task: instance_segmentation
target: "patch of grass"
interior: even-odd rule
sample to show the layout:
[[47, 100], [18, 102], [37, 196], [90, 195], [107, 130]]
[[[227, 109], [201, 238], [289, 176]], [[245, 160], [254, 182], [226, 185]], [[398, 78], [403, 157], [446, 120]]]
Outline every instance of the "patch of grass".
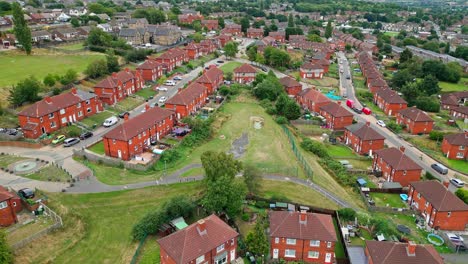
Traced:
[[6, 111], [3, 111], [5, 112], [1, 115], [0, 116], [0, 127], [3, 128], [14, 128], [18, 127], [19, 124], [18, 117], [17, 115], [14, 115]]
[[64, 170], [53, 165], [46, 165], [46, 166], [42, 168], [38, 171], [34, 173], [23, 176], [25, 177], [36, 180], [43, 181], [51, 181], [66, 182], [67, 180], [71, 180], [71, 177]]
[[53, 133], [53, 135], [64, 135], [68, 137], [75, 137], [80, 135], [82, 131], [83, 130], [79, 127], [75, 125], [69, 125], [71, 126], [66, 126], [61, 128]]
[[18, 228], [11, 232], [7, 233], [7, 240], [10, 244], [14, 244], [33, 234], [37, 233], [53, 224], [53, 222], [51, 218], [47, 216], [38, 216], [36, 220], [35, 221], [22, 226]]
[[398, 32], [392, 32], [386, 31], [388, 32], [384, 32], [384, 35], [387, 35], [391, 37], [395, 37], [400, 33]]
[[14, 156], [6, 154], [4, 155], [0, 155], [0, 167], [6, 168], [11, 164], [15, 163], [16, 162], [28, 159], [28, 158], [18, 156]]
[[334, 63], [330, 64], [328, 73], [325, 75], [332, 78], [339, 78], [338, 73], [338, 65], [337, 63]]
[[204, 172], [205, 173], [203, 168], [201, 167], [199, 168], [193, 168], [181, 174], [180, 177], [190, 177], [195, 176], [204, 175]]
[[[338, 258], [346, 258], [344, 246], [340, 239], [338, 239], [335, 244], [335, 257]], [[337, 219], [333, 218], [333, 222], [337, 236], [341, 236], [341, 231], [337, 223]]]
[[137, 263], [142, 264], [149, 264], [160, 263], [160, 257], [159, 244], [155, 241], [160, 238], [154, 236], [148, 236], [146, 240], [144, 245], [142, 246], [140, 255], [138, 259]]
[[468, 83], [468, 78], [461, 78], [459, 82], [458, 83], [440, 82], [439, 81], [439, 85], [442, 89], [442, 92], [451, 92], [464, 91], [467, 89]]
[[56, 48], [66, 50], [72, 51], [75, 51], [84, 49], [84, 43], [74, 43], [76, 44], [63, 45]]
[[120, 109], [122, 111], [129, 111], [134, 109], [143, 103], [143, 101], [136, 98], [130, 97], [128, 97], [123, 100], [117, 103], [115, 107], [118, 109]]
[[153, 90], [150, 88], [145, 88], [140, 90], [135, 93], [138, 96], [140, 96], [144, 98], [145, 100], [150, 98], [152, 96], [156, 95], [157, 92]]
[[242, 63], [234, 61], [230, 61], [221, 66], [220, 68], [224, 73], [225, 75], [228, 72], [233, 72], [234, 69], [242, 65]]
[[[87, 52], [76, 54], [69, 54], [55, 53], [39, 49], [34, 49], [32, 55], [28, 57], [25, 53], [18, 51], [8, 51], [0, 53], [0, 65], [8, 65], [8, 67], [2, 67], [0, 74], [0, 87], [6, 87], [17, 83], [21, 79], [25, 78], [26, 76], [33, 75], [42, 81], [45, 76], [50, 73], [54, 74], [63, 75], [67, 70], [72, 69], [79, 73], [83, 72], [90, 63], [96, 60], [104, 58], [104, 54]], [[2, 95], [6, 94], [2, 90]]]
[[370, 195], [375, 202], [376, 206], [385, 207], [390, 206], [388, 207], [405, 208], [407, 207], [405, 203], [400, 198], [399, 194], [383, 193], [374, 193], [374, 192], [370, 194]]
[[88, 150], [92, 151], [93, 152], [101, 155], [105, 155], [105, 152], [104, 145], [103, 141], [99, 141], [99, 142], [95, 144], [88, 148]]
[[299, 124], [293, 124], [294, 127], [297, 128], [300, 133], [307, 136], [319, 136], [325, 133], [329, 133], [330, 132], [328, 129], [324, 129], [317, 125]]
[[335, 145], [327, 144], [327, 146], [328, 154], [332, 157], [352, 157], [357, 155], [348, 147], [341, 145]]
[[335, 79], [336, 78], [326, 77], [326, 76], [321, 79], [303, 79], [303, 81], [316, 86], [319, 88], [325, 88], [338, 87], [339, 83], [339, 80]]
[[101, 112], [86, 118], [84, 120], [80, 121], [82, 123], [90, 129], [95, 125], [98, 127], [102, 125], [105, 119], [106, 119], [114, 115], [112, 112], [107, 111], [103, 111]]

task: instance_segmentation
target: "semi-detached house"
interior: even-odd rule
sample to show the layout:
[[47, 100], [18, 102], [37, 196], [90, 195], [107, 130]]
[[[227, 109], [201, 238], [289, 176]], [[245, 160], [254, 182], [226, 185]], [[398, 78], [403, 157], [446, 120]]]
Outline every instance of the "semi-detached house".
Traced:
[[320, 111], [320, 107], [324, 106], [331, 103], [331, 100], [319, 91], [314, 88], [307, 88], [303, 90], [296, 96], [296, 100], [300, 106], [304, 109], [309, 110], [309, 111], [319, 113]]
[[429, 116], [428, 114], [414, 106], [409, 108], [403, 109], [398, 112], [396, 116], [396, 123], [404, 126], [407, 131], [412, 134], [427, 134], [431, 132], [433, 128], [434, 122]]
[[26, 138], [37, 138], [46, 133], [52, 133], [63, 127], [68, 125], [70, 123], [74, 123], [103, 110], [102, 103], [95, 94], [75, 89], [77, 88], [72, 88], [70, 92], [65, 93], [50, 97], [46, 97], [42, 100], [33, 104], [21, 111], [18, 115], [20, 125]]
[[332, 102], [328, 104], [320, 107], [320, 111], [319, 112], [326, 120], [327, 127], [333, 130], [344, 130], [345, 127], [351, 125], [353, 121], [353, 114], [345, 108], [340, 105], [341, 102], [336, 103]]
[[176, 114], [177, 119], [181, 119], [189, 115], [193, 114], [201, 108], [206, 104], [206, 100], [208, 96], [208, 89], [203, 85], [199, 83], [195, 82], [184, 89], [180, 89], [177, 94], [168, 100], [165, 104], [166, 109], [172, 109]]
[[407, 102], [395, 91], [388, 88], [384, 88], [377, 91], [374, 95], [374, 103], [382, 110], [383, 110], [386, 115], [390, 116], [394, 116], [401, 110], [407, 108]]
[[405, 148], [400, 146], [400, 149], [394, 148], [389, 148], [375, 151], [372, 167], [374, 171], [378, 176], [382, 176], [386, 181], [391, 182], [398, 182], [404, 187], [408, 186], [410, 182], [414, 182], [419, 181], [422, 173], [422, 168], [417, 164], [410, 158], [404, 154]]
[[418, 264], [443, 264], [444, 262], [442, 258], [433, 246], [428, 244], [424, 245], [419, 245], [411, 241], [404, 243], [389, 241], [385, 241], [365, 240], [365, 255], [368, 264], [393, 264], [397, 263]]
[[349, 146], [357, 153], [361, 155], [366, 155], [373, 156], [373, 153], [377, 150], [383, 149], [384, 145], [385, 137], [380, 134], [372, 128], [370, 126], [370, 122], [364, 123], [357, 123], [346, 127], [344, 136], [345, 138], [345, 144]]
[[468, 132], [463, 132], [465, 133], [460, 133], [448, 135], [445, 136], [442, 143], [442, 151], [447, 158], [452, 159], [460, 159], [458, 160], [468, 159]]
[[141, 75], [140, 71], [131, 71], [128, 69], [126, 69], [117, 73], [113, 73], [94, 86], [94, 91], [104, 104], [112, 105], [124, 99], [128, 96], [140, 90], [144, 85], [144, 81]]
[[292, 96], [296, 96], [298, 94], [302, 91], [302, 84], [297, 81], [294, 79], [288, 76], [285, 76], [279, 80], [285, 89], [288, 95]]
[[210, 66], [208, 70], [204, 70], [206, 71], [194, 82], [196, 82], [203, 85], [207, 88], [207, 92], [209, 96], [210, 95], [217, 91], [218, 89], [223, 83], [224, 82], [223, 71], [221, 70], [217, 67], [213, 65], [211, 66]]
[[234, 74], [233, 78], [235, 82], [243, 84], [248, 84], [254, 81], [257, 73], [257, 70], [252, 66], [248, 64], [244, 64], [234, 69]]
[[141, 77], [142, 77], [144, 81], [149, 81], [154, 82], [160, 78], [163, 74], [163, 70], [161, 64], [153, 60], [147, 59], [143, 64], [139, 65], [136, 69], [141, 73]]

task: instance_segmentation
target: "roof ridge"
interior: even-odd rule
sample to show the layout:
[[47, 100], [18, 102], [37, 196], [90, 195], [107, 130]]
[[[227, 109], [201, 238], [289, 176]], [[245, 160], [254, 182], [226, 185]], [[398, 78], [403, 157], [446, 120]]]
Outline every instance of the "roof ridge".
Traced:
[[391, 248], [388, 252], [388, 253], [385, 257], [381, 263], [381, 264], [385, 264], [386, 260], [393, 254], [391, 254], [394, 250], [396, 245], [397, 245], [396, 243], [392, 243], [392, 247]]
[[279, 228], [286, 220], [287, 217], [283, 217], [281, 222], [276, 229], [272, 232], [270, 233], [272, 234], [276, 232]]

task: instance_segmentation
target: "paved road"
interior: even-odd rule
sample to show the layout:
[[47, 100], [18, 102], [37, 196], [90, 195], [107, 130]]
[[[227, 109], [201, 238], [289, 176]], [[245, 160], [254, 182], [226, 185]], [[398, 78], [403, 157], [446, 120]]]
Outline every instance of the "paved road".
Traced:
[[[398, 136], [388, 129], [376, 125], [377, 119], [372, 115], [358, 114], [350, 110], [358, 121], [371, 123], [371, 127], [383, 135], [386, 139], [386, 144], [392, 147], [398, 147], [402, 146], [405, 147], [405, 154], [422, 167], [424, 171], [428, 171], [436, 177], [445, 181], [455, 176], [455, 175], [462, 176], [466, 182], [467, 176], [453, 170], [449, 170], [449, 173], [445, 176], [438, 173], [431, 168], [430, 165], [437, 162], [429, 156], [422, 152], [418, 149]], [[347, 97], [355, 102], [357, 106], [362, 108], [362, 106], [357, 99], [352, 81], [346, 79], [346, 76], [353, 76], [347, 59], [342, 51], [337, 53], [338, 58], [342, 61], [343, 73], [340, 73], [340, 85], [347, 94]]]

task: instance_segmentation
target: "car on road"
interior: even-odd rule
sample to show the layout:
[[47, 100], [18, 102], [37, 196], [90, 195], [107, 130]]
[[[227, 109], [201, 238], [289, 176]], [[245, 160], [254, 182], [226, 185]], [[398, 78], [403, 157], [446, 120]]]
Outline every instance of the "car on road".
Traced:
[[171, 86], [175, 86], [176, 85], [175, 81], [171, 80], [169, 80], [165, 82], [165, 85]]
[[362, 110], [358, 108], [354, 107], [351, 109], [358, 114], [362, 114]]
[[103, 122], [103, 126], [105, 127], [109, 127], [114, 125], [118, 122], [118, 118], [114, 116], [108, 118]]
[[376, 124], [377, 122], [377, 126], [378, 125], [382, 127], [386, 127], [386, 125], [384, 121], [382, 120], [377, 120]]
[[158, 92], [159, 91], [162, 91], [167, 92], [168, 90], [168, 88], [166, 87], [157, 87]]
[[216, 62], [220, 64], [224, 63], [224, 61], [222, 60], [217, 60]]
[[172, 79], [178, 81], [182, 80], [182, 77], [178, 76], [176, 76]]
[[157, 106], [158, 106], [156, 102], [154, 102], [150, 104], [150, 107], [153, 108]]
[[261, 67], [261, 69], [263, 72], [267, 72], [269, 70], [265, 67]]
[[167, 97], [166, 96], [162, 96], [159, 100], [158, 102], [161, 103], [165, 103], [167, 101]]
[[438, 172], [439, 173], [444, 175], [448, 174], [448, 168], [443, 165], [439, 163], [435, 163], [431, 165], [431, 168]]
[[346, 79], [350, 80], [348, 79], [350, 79], [352, 78], [348, 75], [347, 74]]
[[82, 140], [84, 140], [93, 136], [93, 133], [91, 131], [87, 131], [83, 133], [82, 133], [79, 138]]
[[131, 114], [127, 111], [125, 112], [123, 112], [118, 115], [118, 117], [123, 119], [125, 116], [125, 115], [129, 115]]
[[446, 233], [446, 234], [449, 239], [450, 240], [454, 242], [462, 242], [465, 240], [462, 237], [453, 233]]
[[80, 142], [80, 139], [78, 138], [66, 138], [68, 139], [64, 140], [64, 147], [70, 147]]
[[54, 144], [55, 145], [60, 143], [64, 141], [66, 137], [65, 135], [59, 135], [54, 139], [52, 140], [52, 144]]
[[28, 188], [23, 188], [18, 191], [19, 196], [21, 196], [27, 199], [31, 199], [35, 197], [34, 191], [32, 189]]
[[465, 184], [463, 181], [455, 178], [451, 178], [453, 179], [450, 179], [450, 183], [451, 183], [458, 188], [462, 188]]

